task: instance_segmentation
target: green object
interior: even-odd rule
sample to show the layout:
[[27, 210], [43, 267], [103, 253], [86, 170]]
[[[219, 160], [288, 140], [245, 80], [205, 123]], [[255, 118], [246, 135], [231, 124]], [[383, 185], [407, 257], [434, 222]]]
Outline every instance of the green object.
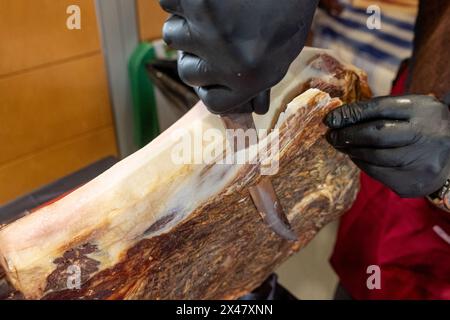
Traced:
[[146, 65], [156, 59], [156, 55], [155, 50], [152, 44], [147, 42], [142, 42], [133, 53], [129, 62], [129, 72], [131, 83], [131, 87], [133, 103], [134, 123], [134, 137], [136, 145], [141, 148], [158, 136], [160, 132], [154, 86], [149, 77], [147, 72]]

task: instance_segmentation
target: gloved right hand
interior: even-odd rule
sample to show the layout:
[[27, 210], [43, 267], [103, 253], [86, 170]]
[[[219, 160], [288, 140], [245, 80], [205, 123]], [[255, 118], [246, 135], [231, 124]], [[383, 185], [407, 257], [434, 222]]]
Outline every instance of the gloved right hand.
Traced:
[[269, 104], [270, 88], [279, 82], [285, 75], [291, 63], [303, 49], [318, 0], [160, 0], [161, 7], [173, 14], [166, 23], [163, 30], [164, 39], [170, 47], [182, 51], [178, 63], [179, 74], [183, 81], [194, 88], [200, 98], [211, 112], [218, 114], [252, 112], [263, 114], [268, 111]]

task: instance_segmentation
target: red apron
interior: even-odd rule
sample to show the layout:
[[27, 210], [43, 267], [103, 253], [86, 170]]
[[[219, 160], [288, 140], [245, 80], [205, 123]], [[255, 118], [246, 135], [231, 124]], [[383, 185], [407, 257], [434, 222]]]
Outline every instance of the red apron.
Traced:
[[[450, 214], [434, 207], [425, 199], [402, 199], [383, 185], [362, 173], [361, 178], [362, 188], [352, 209], [344, 215], [341, 221], [339, 232], [331, 263], [339, 277], [342, 285], [354, 299], [450, 299]], [[400, 77], [393, 93], [400, 93], [399, 87], [403, 87], [406, 71]], [[381, 288], [374, 287], [373, 277], [379, 275]]]

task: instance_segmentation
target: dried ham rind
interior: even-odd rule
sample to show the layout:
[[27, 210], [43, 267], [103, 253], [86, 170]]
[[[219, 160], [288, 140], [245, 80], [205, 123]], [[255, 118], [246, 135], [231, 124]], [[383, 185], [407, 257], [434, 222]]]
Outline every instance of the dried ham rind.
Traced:
[[[0, 230], [0, 261], [12, 285], [27, 298], [69, 299], [234, 299], [250, 291], [261, 283], [270, 272], [290, 255], [304, 246], [320, 228], [350, 207], [358, 190], [358, 171], [344, 155], [338, 153], [322, 139], [326, 129], [321, 121], [327, 112], [341, 104], [340, 99], [332, 99], [328, 94], [312, 88], [291, 102], [278, 122], [280, 150], [271, 157], [279, 157], [280, 170], [272, 179], [281, 203], [300, 239], [295, 243], [288, 242], [273, 234], [259, 217], [246, 189], [260, 180], [260, 161], [251, 165], [197, 164], [174, 164], [172, 157], [173, 147], [177, 142], [173, 138], [180, 128], [184, 136], [212, 128], [224, 130], [220, 120], [199, 104], [171, 128], [146, 147], [121, 162], [89, 183], [55, 203], [17, 221]], [[285, 79], [274, 89], [271, 111], [265, 116], [254, 119], [260, 128], [267, 128], [278, 119], [286, 95], [294, 81], [297, 87], [306, 79], [295, 75], [297, 68], [319, 52], [307, 49], [296, 61]], [[69, 287], [68, 283], [76, 270], [80, 271], [80, 288]], [[263, 148], [274, 136], [274, 132], [251, 148]]]

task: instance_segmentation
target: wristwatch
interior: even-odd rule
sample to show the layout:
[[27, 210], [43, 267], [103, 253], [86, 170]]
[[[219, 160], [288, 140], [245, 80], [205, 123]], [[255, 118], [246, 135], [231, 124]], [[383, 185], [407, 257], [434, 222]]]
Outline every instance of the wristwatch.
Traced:
[[[450, 179], [448, 179], [445, 184], [441, 189], [427, 197], [434, 205], [441, 209], [450, 213]], [[443, 102], [449, 106], [450, 108], [450, 92], [448, 92], [445, 96], [443, 100]]]
[[430, 201], [436, 206], [441, 209], [450, 213], [450, 179], [448, 179], [445, 184], [441, 189], [434, 193], [429, 196], [428, 195], [429, 202]]

